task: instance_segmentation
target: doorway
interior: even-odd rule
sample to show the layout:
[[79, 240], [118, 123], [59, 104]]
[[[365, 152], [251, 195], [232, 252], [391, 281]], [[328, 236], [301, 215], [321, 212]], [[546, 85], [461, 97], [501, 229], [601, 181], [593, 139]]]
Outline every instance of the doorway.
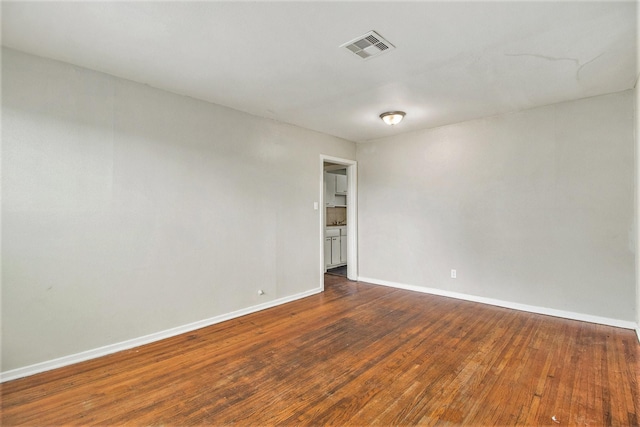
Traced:
[[353, 281], [357, 280], [357, 162], [350, 160], [321, 155], [320, 161], [320, 169], [321, 183], [320, 196], [321, 204], [320, 224], [321, 248], [320, 252], [321, 282], [321, 289], [324, 289], [324, 273], [343, 275]]

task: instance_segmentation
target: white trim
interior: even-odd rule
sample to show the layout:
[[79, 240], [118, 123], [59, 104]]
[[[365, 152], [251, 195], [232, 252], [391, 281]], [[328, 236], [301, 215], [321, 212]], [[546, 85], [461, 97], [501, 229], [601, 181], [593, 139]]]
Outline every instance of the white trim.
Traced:
[[358, 235], [357, 231], [358, 223], [358, 219], [357, 190], [358, 186], [357, 175], [357, 162], [355, 162], [347, 168], [348, 189], [347, 216], [348, 220], [347, 231], [347, 278], [356, 282], [358, 275]]
[[[320, 216], [320, 271], [326, 272], [324, 256], [325, 209], [324, 198], [324, 162], [330, 162], [346, 166], [347, 172], [347, 183], [348, 187], [347, 194], [347, 276], [348, 280], [357, 280], [358, 274], [358, 243], [357, 226], [358, 222], [357, 197], [357, 161], [329, 156], [320, 154], [320, 206], [322, 210]], [[324, 290], [324, 277], [321, 273], [320, 282], [320, 287]]]
[[[635, 162], [634, 166], [635, 172], [635, 195], [634, 212], [635, 242], [635, 271], [636, 293], [636, 320], [640, 326], [640, 217], [640, 127], [640, 89], [638, 86], [638, 81], [636, 81], [635, 89], [633, 93], [634, 97], [634, 120], [635, 154], [634, 158]], [[640, 8], [636, 9], [637, 18], [640, 18]], [[638, 66], [640, 66], [640, 54], [636, 59]], [[636, 331], [640, 342], [640, 333], [637, 328]], [[638, 26], [638, 36], [640, 40], [640, 26]]]
[[249, 314], [307, 297], [323, 291], [317, 288], [303, 292], [225, 314], [143, 336], [70, 355], [0, 373], [0, 383], [36, 374], [104, 356], [179, 335]]
[[635, 322], [603, 317], [554, 309], [550, 308], [529, 305], [489, 298], [432, 288], [410, 285], [371, 278], [359, 277], [358, 281], [401, 289], [447, 297], [512, 309], [539, 314], [605, 325], [628, 329], [635, 329], [638, 334], [638, 326]]
[[324, 160], [325, 156], [320, 155], [319, 160], [320, 178], [319, 207], [320, 211], [319, 218], [319, 222], [320, 260], [319, 288], [324, 292], [324, 274], [327, 270], [324, 258], [325, 228], [326, 221], [325, 216], [326, 211], [324, 199], [325, 186], [324, 177]]
[[[636, 321], [640, 326], [640, 218], [639, 220], [640, 212], [640, 89], [637, 78], [634, 87], [635, 89], [633, 93], [634, 97], [634, 132], [635, 142], [634, 146], [635, 150], [634, 162], [635, 176], [635, 201], [634, 205], [635, 245], [635, 269], [636, 291]], [[636, 40], [640, 42], [640, 26], [636, 25]], [[640, 55], [636, 55], [636, 70], [640, 69]], [[636, 7], [636, 23], [640, 18], [640, 8]], [[636, 333], [640, 342], [640, 328], [636, 328]]]

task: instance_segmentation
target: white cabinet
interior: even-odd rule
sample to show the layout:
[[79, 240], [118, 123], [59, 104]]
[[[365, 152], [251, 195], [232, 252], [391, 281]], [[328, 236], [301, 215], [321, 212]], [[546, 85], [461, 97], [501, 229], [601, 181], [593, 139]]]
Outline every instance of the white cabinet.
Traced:
[[332, 249], [332, 242], [331, 237], [325, 237], [324, 249], [324, 253], [325, 267], [326, 269], [326, 266], [330, 265], [332, 256], [331, 257]]
[[346, 227], [333, 227], [325, 230], [324, 256], [325, 262], [325, 267], [330, 268], [346, 264], [347, 260], [347, 244]]
[[325, 206], [333, 206], [336, 204], [335, 201], [336, 176], [337, 175], [333, 174], [324, 172], [324, 177], [325, 189], [324, 193], [325, 201]]
[[340, 264], [341, 260], [341, 240], [340, 236], [336, 237], [332, 237], [331, 240], [332, 240], [331, 247], [332, 252], [331, 255], [331, 264], [333, 265]]
[[338, 194], [346, 194], [347, 192], [347, 176], [345, 175], [335, 175], [336, 179], [336, 186], [335, 193]]
[[340, 175], [324, 172], [324, 197], [325, 206], [346, 206], [347, 183], [347, 179], [346, 175]]

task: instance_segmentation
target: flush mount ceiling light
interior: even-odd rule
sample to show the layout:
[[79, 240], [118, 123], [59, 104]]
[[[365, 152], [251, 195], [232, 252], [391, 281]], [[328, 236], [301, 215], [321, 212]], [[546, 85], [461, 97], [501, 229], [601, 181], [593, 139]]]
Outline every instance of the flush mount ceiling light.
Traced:
[[403, 119], [406, 114], [405, 112], [401, 111], [392, 111], [390, 112], [386, 112], [380, 115], [380, 118], [388, 125], [394, 125], [400, 123]]

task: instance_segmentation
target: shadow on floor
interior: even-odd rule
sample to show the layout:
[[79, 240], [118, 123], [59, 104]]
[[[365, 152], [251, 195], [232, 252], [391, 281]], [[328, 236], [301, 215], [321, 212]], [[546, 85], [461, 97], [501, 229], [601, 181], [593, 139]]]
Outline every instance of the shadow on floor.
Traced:
[[342, 266], [330, 269], [327, 270], [327, 274], [335, 275], [340, 276], [346, 277], [347, 275], [347, 266], [345, 265], [343, 266]]

